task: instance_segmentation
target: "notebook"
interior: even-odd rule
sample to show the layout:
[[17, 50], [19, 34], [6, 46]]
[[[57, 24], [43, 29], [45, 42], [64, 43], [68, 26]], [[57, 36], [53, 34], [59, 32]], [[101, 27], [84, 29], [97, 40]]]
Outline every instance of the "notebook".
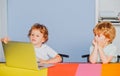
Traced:
[[39, 65], [37, 62], [37, 61], [33, 45], [29, 42], [22, 42], [14, 41], [10, 41], [6, 44], [2, 43], [5, 56], [6, 61], [6, 65], [12, 67], [23, 68], [28, 69], [37, 70], [49, 67], [54, 66], [54, 64], [49, 64]]

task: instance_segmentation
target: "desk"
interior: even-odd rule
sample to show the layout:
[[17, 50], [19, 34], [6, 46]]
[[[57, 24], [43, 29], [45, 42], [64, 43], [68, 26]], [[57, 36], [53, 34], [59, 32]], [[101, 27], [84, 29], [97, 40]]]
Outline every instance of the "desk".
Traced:
[[56, 64], [55, 66], [48, 68], [48, 76], [75, 76], [79, 63], [59, 63], [61, 64]]
[[6, 63], [0, 63], [0, 76], [120, 76], [120, 63], [103, 64], [98, 64], [82, 63], [59, 63], [54, 66], [47, 69], [39, 70], [38, 71], [25, 69], [19, 68], [9, 67], [4, 64]]
[[0, 76], [47, 76], [47, 67], [46, 69], [38, 70], [39, 71], [35, 70], [32, 70], [20, 68], [9, 67], [4, 64], [6, 63], [0, 63]]
[[49, 68], [48, 69], [48, 76], [120, 76], [120, 63], [116, 63], [106, 64], [97, 64], [83, 63], [60, 63], [62, 64], [57, 64], [56, 66]]

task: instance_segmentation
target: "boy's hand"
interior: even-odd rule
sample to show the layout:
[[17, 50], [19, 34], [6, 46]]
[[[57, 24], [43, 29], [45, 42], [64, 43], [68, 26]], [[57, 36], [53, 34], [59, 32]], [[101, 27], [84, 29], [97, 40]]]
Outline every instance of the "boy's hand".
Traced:
[[100, 35], [102, 36], [98, 37], [98, 46], [102, 48], [104, 48], [106, 46], [107, 42], [107, 41], [104, 35]]
[[7, 42], [11, 40], [7, 37], [5, 37], [0, 40], [6, 44], [9, 43]]
[[96, 48], [98, 40], [98, 36], [95, 36], [92, 42], [92, 43]]
[[39, 59], [40, 60], [40, 64], [48, 64], [47, 60]]

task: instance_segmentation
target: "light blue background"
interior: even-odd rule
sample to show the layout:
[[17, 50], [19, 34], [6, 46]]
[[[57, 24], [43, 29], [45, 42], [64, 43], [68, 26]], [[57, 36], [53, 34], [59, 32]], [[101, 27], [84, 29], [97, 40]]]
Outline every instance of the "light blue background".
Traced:
[[58, 52], [67, 54], [71, 57], [69, 58], [64, 59], [65, 61], [76, 62], [82, 62], [86, 61], [85, 59], [81, 58], [81, 55], [89, 53], [89, 46], [91, 45], [91, 41], [93, 37], [93, 33], [92, 30], [95, 24], [95, 0], [8, 0], [8, 36], [9, 36], [11, 40], [20, 41], [29, 41], [28, 37], [27, 36], [29, 30], [32, 25], [37, 22], [43, 24], [45, 24], [49, 31], [49, 39], [47, 43], [47, 44]]

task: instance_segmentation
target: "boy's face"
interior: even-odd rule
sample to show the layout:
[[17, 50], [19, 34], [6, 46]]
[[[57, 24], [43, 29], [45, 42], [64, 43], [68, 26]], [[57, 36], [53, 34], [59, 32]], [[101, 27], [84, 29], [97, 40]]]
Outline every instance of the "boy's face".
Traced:
[[103, 34], [99, 34], [101, 35], [98, 35], [99, 39], [105, 39], [106, 38]]
[[95, 36], [96, 40], [100, 40], [98, 41], [104, 40], [108, 42], [110, 40], [103, 35], [104, 34], [100, 34]]
[[44, 41], [43, 35], [39, 30], [35, 29], [33, 29], [30, 36], [29, 35], [30, 41], [33, 45], [41, 45]]

